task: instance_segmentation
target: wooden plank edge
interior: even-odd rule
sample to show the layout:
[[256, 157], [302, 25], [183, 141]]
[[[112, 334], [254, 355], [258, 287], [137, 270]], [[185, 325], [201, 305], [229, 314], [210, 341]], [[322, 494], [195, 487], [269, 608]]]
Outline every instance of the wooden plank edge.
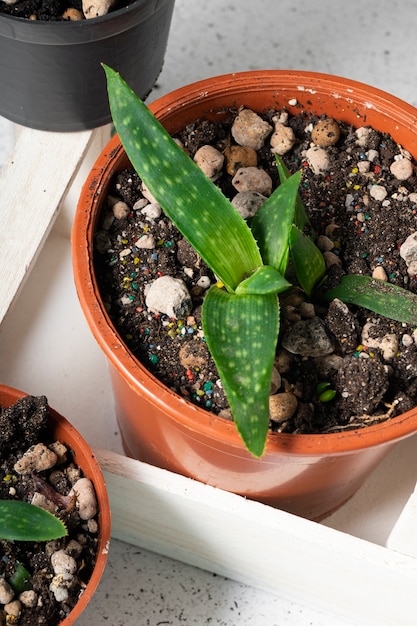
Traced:
[[402, 554], [295, 516], [105, 450], [95, 450], [104, 472], [109, 492], [113, 523], [113, 537], [292, 600], [316, 607], [355, 623], [416, 625], [414, 599], [417, 582], [417, 560], [412, 556]]
[[20, 133], [13, 153], [0, 174], [0, 196], [2, 200], [2, 228], [0, 234], [0, 325], [24, 283], [53, 224], [61, 203], [93, 139], [95, 131], [83, 131], [75, 133], [51, 133], [25, 128]]
[[409, 498], [390, 534], [387, 540], [386, 544], [388, 548], [417, 558], [417, 484], [414, 491]]

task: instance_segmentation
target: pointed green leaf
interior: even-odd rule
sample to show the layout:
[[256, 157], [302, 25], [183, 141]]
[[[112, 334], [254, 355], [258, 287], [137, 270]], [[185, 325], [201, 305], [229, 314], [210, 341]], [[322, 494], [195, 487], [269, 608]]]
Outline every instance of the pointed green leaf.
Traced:
[[15, 500], [0, 500], [0, 538], [8, 540], [35, 541], [47, 541], [65, 536], [67, 533], [67, 529], [62, 521], [47, 511], [29, 503]]
[[288, 240], [290, 231], [294, 218], [295, 205], [301, 174], [297, 172], [281, 184], [263, 204], [254, 217], [251, 224], [252, 231], [261, 251], [262, 257], [265, 265], [270, 265], [283, 275], [286, 271], [288, 262]]
[[[295, 225], [302, 230], [308, 225], [310, 227], [310, 221], [308, 217], [303, 203], [299, 194], [297, 194], [295, 206], [294, 221]], [[291, 176], [291, 174], [284, 162], [278, 155], [275, 155], [279, 177], [281, 184]]]
[[298, 228], [293, 224], [290, 235], [290, 250], [294, 268], [297, 279], [300, 285], [307, 295], [310, 295], [314, 287], [324, 275], [326, 270], [323, 256], [313, 241]]
[[244, 276], [249, 274], [262, 264], [259, 251], [250, 229], [229, 201], [192, 160], [184, 153], [145, 105], [114, 70], [104, 65], [107, 79], [110, 106], [114, 124], [131, 163], [165, 212], [198, 253], [229, 290], [234, 290]]
[[366, 308], [387, 318], [402, 322], [406, 324], [417, 325], [417, 295], [396, 285], [364, 275], [344, 275], [339, 285], [323, 294], [328, 302], [336, 298], [348, 303]]
[[258, 295], [275, 293], [276, 294], [282, 292], [292, 286], [275, 268], [268, 266], [263, 266], [257, 269], [252, 275], [240, 283], [236, 289], [236, 294]]
[[234, 418], [238, 430], [248, 450], [255, 456], [259, 457], [263, 454], [269, 425], [269, 392], [279, 327], [279, 308], [277, 296], [273, 294], [265, 295], [241, 295], [231, 294], [213, 285], [206, 295], [203, 304], [203, 328], [208, 346], [218, 369]]

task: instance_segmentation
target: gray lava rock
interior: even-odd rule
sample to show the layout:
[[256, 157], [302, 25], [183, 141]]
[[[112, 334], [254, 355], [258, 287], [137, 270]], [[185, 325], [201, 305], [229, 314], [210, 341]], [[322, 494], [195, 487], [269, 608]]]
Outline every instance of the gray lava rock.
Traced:
[[292, 325], [282, 338], [282, 346], [291, 353], [306, 356], [317, 357], [332, 353], [334, 349], [334, 342], [322, 320], [317, 316], [311, 319], [301, 320]]
[[335, 337], [344, 353], [355, 350], [359, 342], [359, 331], [357, 323], [354, 316], [349, 309], [347, 305], [338, 299], [335, 299], [330, 303], [326, 318], [326, 324]]
[[336, 390], [345, 401], [347, 410], [353, 415], [359, 415], [372, 412], [378, 405], [381, 401], [389, 386], [388, 371], [386, 367], [376, 358], [362, 359], [353, 356], [344, 360], [342, 365], [337, 372], [336, 381]]

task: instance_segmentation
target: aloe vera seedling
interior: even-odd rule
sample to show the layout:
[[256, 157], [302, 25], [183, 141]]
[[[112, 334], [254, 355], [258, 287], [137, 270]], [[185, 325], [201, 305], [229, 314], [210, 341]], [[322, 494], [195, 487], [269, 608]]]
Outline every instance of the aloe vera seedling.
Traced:
[[208, 346], [217, 367], [238, 430], [249, 451], [255, 456], [263, 455], [269, 423], [269, 390], [279, 330], [279, 301], [277, 295], [291, 286], [285, 277], [290, 250], [294, 251], [293, 262], [300, 283], [308, 293], [324, 272], [324, 263], [321, 255], [314, 246], [314, 262], [306, 265], [302, 248], [312, 242], [302, 232], [303, 223], [294, 224], [296, 210], [305, 219], [303, 207], [298, 202], [299, 172], [290, 177], [282, 164], [280, 174], [283, 182], [267, 200], [252, 220], [251, 230], [229, 201], [190, 158], [182, 151], [148, 109], [114, 70], [104, 65], [107, 77], [110, 106], [115, 127], [132, 165], [165, 212], [218, 278], [218, 283], [210, 288], [204, 299], [202, 314], [203, 329]]
[[[249, 227], [221, 191], [181, 149], [145, 105], [114, 70], [105, 65], [111, 113], [116, 130], [133, 167], [171, 220], [219, 279], [205, 294], [202, 310], [203, 329], [208, 346], [218, 370], [238, 430], [248, 450], [256, 457], [263, 455], [269, 424], [269, 396], [271, 376], [278, 338], [280, 317], [279, 294], [291, 287], [285, 276], [290, 258], [298, 283], [309, 296], [325, 273], [324, 259], [311, 238], [304, 233], [308, 219], [298, 193], [301, 172], [290, 175], [282, 161], [277, 158], [280, 184], [255, 215]], [[348, 284], [329, 296], [343, 298], [343, 291], [350, 292], [348, 301], [355, 302], [355, 287]], [[372, 308], [369, 294], [374, 285], [361, 285], [364, 305]], [[417, 301], [412, 314], [417, 321]]]
[[0, 539], [19, 541], [48, 541], [62, 537], [68, 534], [65, 524], [57, 517], [45, 510], [30, 503], [16, 500], [0, 500]]

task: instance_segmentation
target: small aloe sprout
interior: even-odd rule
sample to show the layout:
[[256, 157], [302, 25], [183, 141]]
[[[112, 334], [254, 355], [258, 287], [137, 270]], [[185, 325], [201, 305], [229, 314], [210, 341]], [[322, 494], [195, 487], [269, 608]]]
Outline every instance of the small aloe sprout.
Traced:
[[68, 534], [65, 524], [55, 516], [47, 511], [30, 503], [17, 500], [0, 500], [0, 539], [12, 541], [48, 541], [62, 537]]
[[28, 590], [32, 589], [31, 576], [30, 572], [26, 569], [22, 563], [18, 562], [16, 564], [15, 570], [7, 581], [14, 591], [18, 594]]
[[336, 395], [336, 391], [331, 388], [330, 382], [325, 381], [318, 384], [316, 388], [316, 394], [319, 402], [326, 403], [324, 402], [329, 402], [334, 399]]
[[[248, 225], [221, 191], [182, 150], [144, 104], [114, 70], [105, 65], [110, 107], [115, 128], [133, 167], [171, 220], [217, 277], [219, 281], [209, 289], [204, 299], [202, 311], [203, 331], [224, 387], [237, 428], [248, 450], [258, 458], [264, 453], [269, 423], [269, 391], [280, 326], [279, 294], [292, 286], [285, 277], [290, 262], [299, 284], [309, 297], [325, 274], [325, 264], [322, 255], [307, 232], [313, 233], [298, 191], [302, 173], [290, 174], [283, 161], [276, 158], [280, 184], [261, 207]], [[371, 308], [370, 285], [361, 285], [363, 304], [355, 301], [355, 288], [341, 286], [331, 292], [330, 299], [337, 297], [343, 300], [345, 290], [350, 301]]]

